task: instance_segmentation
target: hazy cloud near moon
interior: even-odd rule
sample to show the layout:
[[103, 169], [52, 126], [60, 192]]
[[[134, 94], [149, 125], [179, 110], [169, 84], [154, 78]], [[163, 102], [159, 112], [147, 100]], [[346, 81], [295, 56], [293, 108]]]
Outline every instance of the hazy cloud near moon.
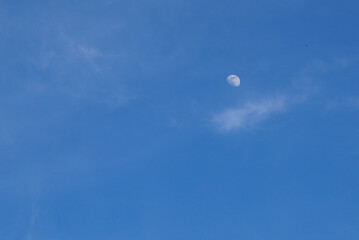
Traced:
[[247, 101], [244, 105], [234, 108], [230, 108], [224, 111], [214, 115], [212, 118], [212, 122], [217, 129], [222, 132], [227, 132], [233, 130], [246, 128], [247, 127], [264, 120], [273, 114], [280, 112], [284, 110], [288, 103], [287, 97], [283, 96], [278, 96], [270, 98], [264, 99], [258, 101]]
[[227, 82], [231, 85], [235, 87], [238, 87], [240, 84], [240, 80], [238, 76], [234, 75], [231, 75], [227, 77]]

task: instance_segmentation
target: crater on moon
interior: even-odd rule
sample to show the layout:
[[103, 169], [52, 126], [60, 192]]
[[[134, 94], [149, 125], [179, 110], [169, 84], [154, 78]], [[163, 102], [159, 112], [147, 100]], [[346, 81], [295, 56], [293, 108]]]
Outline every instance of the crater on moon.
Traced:
[[231, 75], [227, 77], [227, 82], [231, 85], [235, 87], [241, 86], [240, 85], [240, 80], [238, 76], [234, 75]]

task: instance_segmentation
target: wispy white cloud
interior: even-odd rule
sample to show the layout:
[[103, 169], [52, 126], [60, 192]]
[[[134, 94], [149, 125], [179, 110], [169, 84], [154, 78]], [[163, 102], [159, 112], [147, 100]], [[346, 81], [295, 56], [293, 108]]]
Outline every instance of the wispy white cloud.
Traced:
[[98, 49], [93, 48], [84, 46], [79, 45], [81, 46], [77, 46], [77, 48], [76, 48], [79, 53], [81, 53], [81, 55], [87, 58], [94, 58], [100, 56], [101, 54]]
[[39, 94], [48, 92], [59, 93], [66, 97], [70, 97], [71, 99], [86, 102], [92, 102], [106, 105], [110, 107], [119, 107], [125, 105], [131, 100], [135, 98], [135, 93], [128, 88], [125, 83], [127, 79], [118, 79], [118, 69], [111, 69], [111, 64], [117, 59], [107, 54], [99, 47], [94, 44], [85, 43], [75, 37], [71, 36], [64, 31], [61, 27], [60, 30], [55, 31], [58, 38], [51, 40], [49, 46], [40, 49], [37, 53], [26, 58], [25, 63], [33, 67], [39, 72], [43, 71], [46, 75], [46, 81], [41, 80], [33, 81], [27, 90]]
[[39, 211], [40, 209], [38, 205], [38, 200], [32, 199], [31, 215], [29, 223], [28, 230], [26, 234], [26, 240], [30, 240], [34, 239], [34, 229], [39, 216]]
[[212, 118], [212, 122], [219, 131], [226, 132], [234, 130], [244, 129], [252, 125], [262, 121], [274, 114], [284, 111], [288, 103], [288, 98], [284, 96], [277, 96], [269, 98], [258, 101], [247, 101], [244, 105], [234, 108], [229, 108], [222, 112], [215, 114]]
[[96, 72], [101, 73], [101, 68], [98, 63], [105, 59], [107, 57], [100, 49], [95, 46], [83, 43], [71, 36], [70, 36], [63, 31], [57, 30], [61, 33], [56, 32], [57, 38], [48, 40], [51, 44], [49, 46], [42, 48], [35, 54], [27, 57], [28, 62], [37, 67], [44, 69], [53, 68], [59, 70], [63, 73], [69, 72], [74, 70], [73, 66], [75, 65], [78, 71], [85, 70], [88, 72]]

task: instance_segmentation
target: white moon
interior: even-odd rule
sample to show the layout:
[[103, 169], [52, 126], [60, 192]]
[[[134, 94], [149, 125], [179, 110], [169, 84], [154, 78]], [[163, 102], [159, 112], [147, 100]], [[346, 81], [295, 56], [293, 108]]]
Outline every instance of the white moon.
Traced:
[[231, 85], [235, 87], [241, 86], [240, 85], [240, 80], [238, 76], [234, 75], [231, 75], [227, 77], [227, 82]]

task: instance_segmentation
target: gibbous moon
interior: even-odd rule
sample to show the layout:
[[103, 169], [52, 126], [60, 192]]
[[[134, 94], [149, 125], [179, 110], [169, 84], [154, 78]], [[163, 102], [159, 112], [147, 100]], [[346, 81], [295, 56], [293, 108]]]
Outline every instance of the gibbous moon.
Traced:
[[238, 76], [234, 75], [231, 75], [227, 77], [227, 82], [231, 85], [235, 87], [241, 86], [240, 85], [240, 80]]

